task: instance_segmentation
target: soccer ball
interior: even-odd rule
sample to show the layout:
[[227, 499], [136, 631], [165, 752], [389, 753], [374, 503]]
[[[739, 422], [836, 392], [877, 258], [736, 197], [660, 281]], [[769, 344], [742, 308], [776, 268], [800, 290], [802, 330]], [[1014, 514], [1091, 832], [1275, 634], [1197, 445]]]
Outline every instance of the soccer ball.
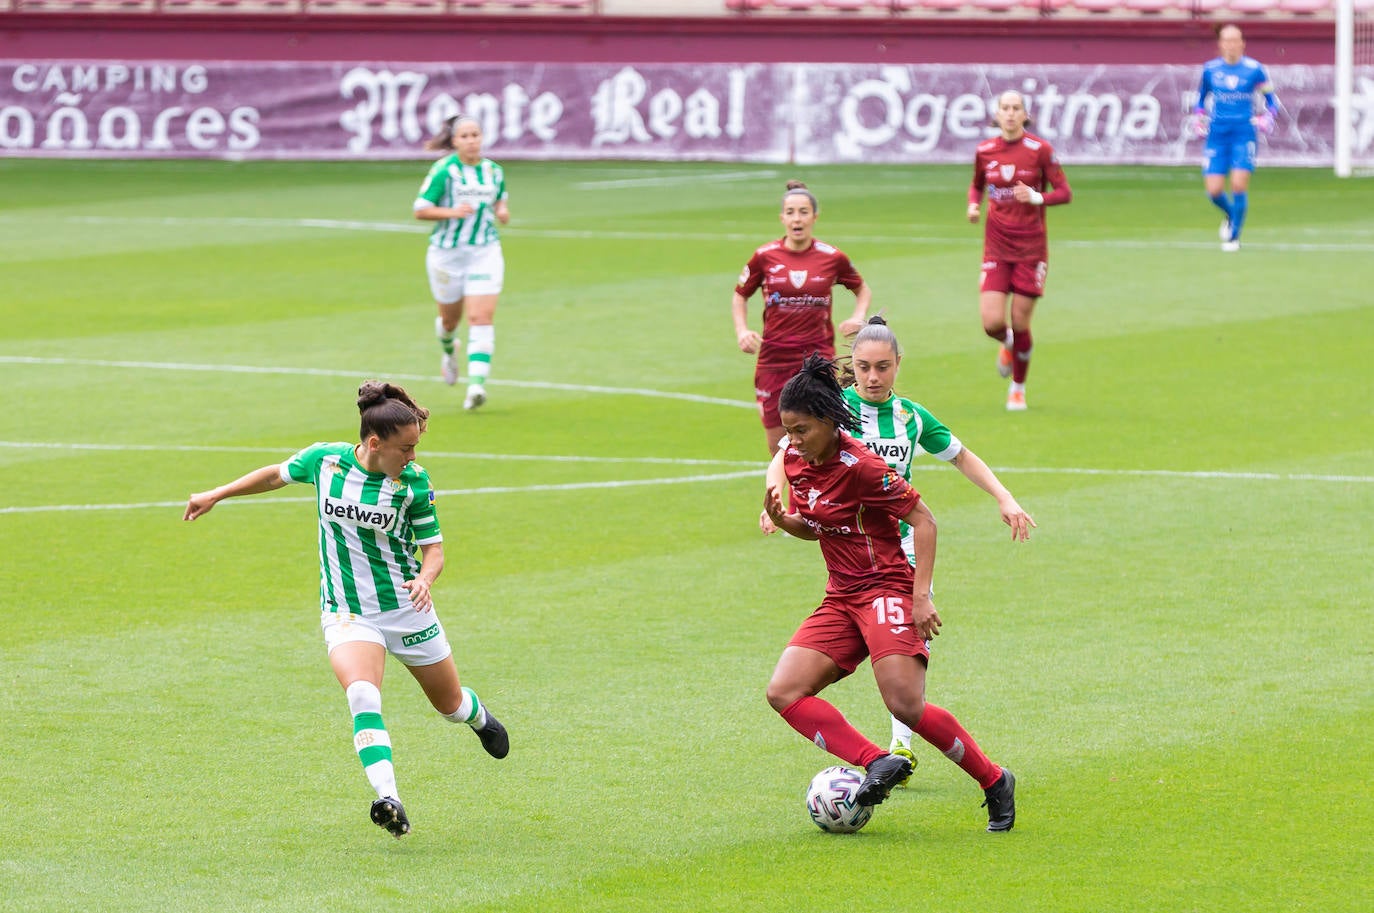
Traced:
[[806, 808], [813, 822], [823, 830], [832, 833], [853, 833], [865, 826], [872, 816], [873, 807], [858, 804], [856, 797], [864, 776], [861, 772], [841, 766], [832, 766], [821, 771], [813, 777], [806, 794]]

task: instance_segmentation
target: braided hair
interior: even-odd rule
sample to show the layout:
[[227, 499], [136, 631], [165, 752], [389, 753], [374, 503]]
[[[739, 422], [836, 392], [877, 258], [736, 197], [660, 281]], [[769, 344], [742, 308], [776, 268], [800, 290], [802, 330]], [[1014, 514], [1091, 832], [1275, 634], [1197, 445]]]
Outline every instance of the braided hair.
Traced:
[[853, 432], [858, 430], [858, 420], [845, 398], [837, 376], [835, 363], [815, 352], [806, 358], [800, 371], [786, 382], [779, 397], [779, 410], [804, 414], [832, 423], [838, 428]]

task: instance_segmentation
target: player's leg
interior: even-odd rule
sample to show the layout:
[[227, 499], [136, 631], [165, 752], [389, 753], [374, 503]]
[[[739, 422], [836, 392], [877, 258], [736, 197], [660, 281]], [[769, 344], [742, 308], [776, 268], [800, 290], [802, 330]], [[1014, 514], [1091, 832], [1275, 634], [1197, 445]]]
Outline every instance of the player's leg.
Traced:
[[477, 735], [487, 753], [496, 758], [504, 758], [509, 752], [509, 739], [505, 728], [482, 703], [473, 689], [462, 686], [451, 654], [442, 660], [424, 665], [407, 665], [408, 669], [437, 711], [448, 720], [467, 724]]
[[967, 773], [983, 788], [989, 809], [989, 830], [1009, 830], [1014, 822], [1013, 779], [1010, 773], [992, 762], [954, 716], [946, 710], [925, 700], [926, 672], [925, 657], [893, 653], [874, 660], [872, 667], [880, 691], [892, 714], [907, 723], [915, 734], [933, 746]]
[[430, 247], [427, 252], [426, 263], [430, 286], [438, 312], [435, 323], [435, 333], [442, 350], [441, 361], [441, 377], [446, 384], [455, 385], [458, 378], [457, 356], [455, 350], [456, 331], [463, 314], [463, 281], [461, 269], [455, 261], [456, 255], [454, 251]]
[[1008, 295], [1011, 291], [1011, 264], [985, 260], [982, 265], [979, 301], [981, 321], [984, 333], [999, 344], [997, 363], [998, 375], [1004, 378], [1010, 376], [1012, 365], [1012, 333], [1007, 316]]
[[1238, 158], [1239, 164], [1230, 171], [1230, 180], [1232, 196], [1231, 236], [1229, 240], [1238, 247], [1248, 208], [1248, 187], [1253, 168], [1252, 155], [1248, 158]]
[[452, 722], [467, 724], [478, 736], [485, 750], [494, 757], [503, 758], [509, 753], [509, 740], [505, 728], [483, 704], [473, 690], [461, 685], [449, 642], [443, 627], [434, 613], [398, 611], [387, 614], [385, 635], [388, 650], [400, 660], [415, 679], [436, 711]]
[[1031, 329], [1031, 319], [1046, 277], [1046, 265], [1043, 260], [1035, 264], [1024, 264], [1018, 288], [1011, 296], [1012, 368], [1012, 380], [1008, 391], [1007, 408], [1014, 411], [1025, 410], [1025, 385], [1028, 374], [1033, 344]]
[[469, 325], [468, 352], [468, 368], [469, 386], [464, 405], [469, 410], [479, 408], [487, 399], [485, 385], [490, 374], [495, 341], [494, 315], [504, 279], [504, 261], [500, 243], [495, 243], [473, 249], [466, 281], [466, 302]]
[[1204, 181], [1206, 192], [1212, 204], [1222, 211], [1224, 220], [1220, 228], [1221, 241], [1225, 242], [1230, 241], [1232, 213], [1232, 202], [1226, 192], [1226, 178], [1231, 166], [1229, 146], [1219, 137], [1214, 138], [1209, 136], [1203, 169]]
[[373, 821], [398, 838], [409, 832], [410, 826], [399, 799], [390, 741], [381, 713], [381, 685], [384, 672], [386, 651], [381, 633], [357, 616], [351, 616], [346, 613], [325, 613], [323, 623], [331, 668], [344, 691], [354, 723], [354, 748], [363, 766], [364, 773], [377, 795], [369, 813]]

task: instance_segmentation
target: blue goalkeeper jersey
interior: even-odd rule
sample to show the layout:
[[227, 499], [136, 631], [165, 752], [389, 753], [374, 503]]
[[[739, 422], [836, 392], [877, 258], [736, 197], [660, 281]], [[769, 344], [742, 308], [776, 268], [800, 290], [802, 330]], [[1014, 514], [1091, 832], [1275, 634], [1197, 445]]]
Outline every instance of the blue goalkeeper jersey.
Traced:
[[1208, 61], [1203, 68], [1197, 104], [1198, 108], [1206, 108], [1209, 95], [1211, 99], [1211, 120], [1214, 127], [1248, 126], [1254, 113], [1253, 97], [1256, 92], [1264, 93], [1266, 105], [1272, 112], [1278, 106], [1264, 66], [1251, 57], [1243, 56], [1237, 63], [1230, 64], [1220, 57]]

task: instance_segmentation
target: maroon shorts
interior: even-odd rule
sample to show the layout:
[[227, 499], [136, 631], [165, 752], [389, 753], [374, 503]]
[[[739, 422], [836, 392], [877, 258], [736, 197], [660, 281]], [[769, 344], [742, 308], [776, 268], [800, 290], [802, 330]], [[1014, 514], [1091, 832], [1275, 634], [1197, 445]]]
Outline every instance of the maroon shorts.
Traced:
[[847, 674], [852, 673], [867, 655], [875, 661], [894, 654], [917, 656], [928, 662], [929, 646], [912, 628], [910, 612], [911, 592], [879, 588], [859, 595], [842, 597], [827, 595], [821, 604], [800, 626], [789, 642], [789, 646], [800, 646], [821, 652], [830, 658]]
[[797, 372], [796, 368], [785, 370], [773, 370], [756, 368], [754, 381], [756, 398], [762, 423], [765, 428], [780, 428], [782, 424], [779, 415], [778, 400], [783, 387]]
[[1011, 261], [983, 260], [980, 284], [980, 291], [1010, 293], [1036, 298], [1043, 296], [1047, 270], [1047, 261]]

